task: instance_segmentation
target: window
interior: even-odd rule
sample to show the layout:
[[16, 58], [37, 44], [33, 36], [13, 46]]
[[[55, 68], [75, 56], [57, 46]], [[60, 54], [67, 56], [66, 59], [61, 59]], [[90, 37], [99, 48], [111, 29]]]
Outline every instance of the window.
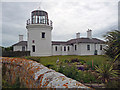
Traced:
[[75, 50], [77, 50], [77, 45], [75, 45]]
[[25, 46], [22, 46], [22, 51], [25, 51]]
[[68, 45], [68, 47], [68, 52], [70, 49]]
[[36, 21], [35, 23], [37, 23], [37, 18], [39, 16], [36, 16], [35, 20], [36, 18], [35, 22]]
[[41, 17], [40, 15], [39, 17], [39, 23], [41, 23], [40, 19]]
[[64, 45], [64, 51], [66, 51], [66, 47]]
[[37, 16], [37, 23], [39, 23], [39, 16]]
[[55, 51], [57, 51], [57, 45], [55, 48]]
[[45, 38], [45, 32], [42, 32], [42, 38]]
[[87, 50], [90, 50], [90, 45], [87, 45]]
[[35, 43], [34, 39], [33, 41], [32, 39], [32, 43]]
[[40, 22], [41, 24], [45, 24], [45, 16], [40, 16]]
[[35, 45], [32, 45], [32, 51], [35, 52]]
[[100, 45], [100, 50], [102, 50], [102, 45]]
[[33, 25], [35, 22], [35, 16], [33, 16]]

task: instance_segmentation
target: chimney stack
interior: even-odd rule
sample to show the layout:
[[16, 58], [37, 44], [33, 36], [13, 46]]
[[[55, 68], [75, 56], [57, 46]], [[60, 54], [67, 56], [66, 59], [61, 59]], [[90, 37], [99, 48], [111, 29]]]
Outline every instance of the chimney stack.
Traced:
[[76, 38], [80, 38], [80, 33], [78, 33], [80, 32], [76, 33]]
[[88, 29], [87, 34], [87, 38], [92, 39], [92, 30]]
[[23, 41], [23, 35], [19, 35], [19, 42], [22, 41]]

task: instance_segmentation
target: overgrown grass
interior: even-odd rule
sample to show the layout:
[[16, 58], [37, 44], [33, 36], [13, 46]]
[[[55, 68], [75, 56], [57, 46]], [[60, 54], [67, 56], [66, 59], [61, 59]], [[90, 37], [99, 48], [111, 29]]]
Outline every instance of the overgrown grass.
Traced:
[[46, 66], [48, 65], [52, 65], [52, 66], [56, 67], [57, 63], [56, 65], [56, 62], [59, 58], [59, 62], [64, 62], [66, 60], [70, 61], [71, 60], [77, 58], [77, 59], [86, 61], [86, 64], [92, 67], [92, 61], [93, 59], [93, 63], [94, 65], [98, 65], [102, 63], [103, 63], [109, 59], [109, 58], [103, 55], [98, 55], [84, 56], [70, 55], [67, 55], [63, 56], [55, 56], [41, 57], [31, 57], [33, 56], [26, 57], [24, 58], [34, 60]]

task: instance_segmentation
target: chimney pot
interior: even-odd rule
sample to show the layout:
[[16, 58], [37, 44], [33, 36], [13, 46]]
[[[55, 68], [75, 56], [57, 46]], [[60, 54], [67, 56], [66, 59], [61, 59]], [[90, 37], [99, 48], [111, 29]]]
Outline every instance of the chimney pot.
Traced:
[[88, 29], [87, 34], [87, 38], [92, 39], [92, 30]]
[[80, 38], [80, 33], [78, 33], [80, 32], [76, 33], [76, 38]]
[[23, 41], [23, 35], [19, 35], [19, 42], [22, 41]]

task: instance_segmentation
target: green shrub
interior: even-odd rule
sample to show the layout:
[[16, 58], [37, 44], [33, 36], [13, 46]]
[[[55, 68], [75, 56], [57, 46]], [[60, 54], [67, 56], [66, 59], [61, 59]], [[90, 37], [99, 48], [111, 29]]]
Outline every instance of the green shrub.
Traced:
[[68, 63], [69, 63], [69, 60], [66, 60], [63, 62]]
[[79, 62], [83, 65], [85, 63], [87, 62], [85, 60], [81, 60], [80, 58]]
[[78, 71], [76, 67], [74, 66], [70, 66], [63, 64], [65, 65], [60, 65], [58, 72], [59, 70], [59, 72], [64, 74], [65, 75], [70, 78], [76, 79], [77, 75], [78, 75]]
[[90, 72], [78, 70], [77, 69], [74, 65], [60, 65], [59, 70], [57, 70], [61, 73], [62, 73], [68, 77], [76, 80], [81, 82], [88, 83], [93, 82], [97, 82], [96, 77]]
[[110, 81], [106, 84], [106, 88], [120, 88], [120, 81], [116, 80], [118, 81], [112, 80]]

